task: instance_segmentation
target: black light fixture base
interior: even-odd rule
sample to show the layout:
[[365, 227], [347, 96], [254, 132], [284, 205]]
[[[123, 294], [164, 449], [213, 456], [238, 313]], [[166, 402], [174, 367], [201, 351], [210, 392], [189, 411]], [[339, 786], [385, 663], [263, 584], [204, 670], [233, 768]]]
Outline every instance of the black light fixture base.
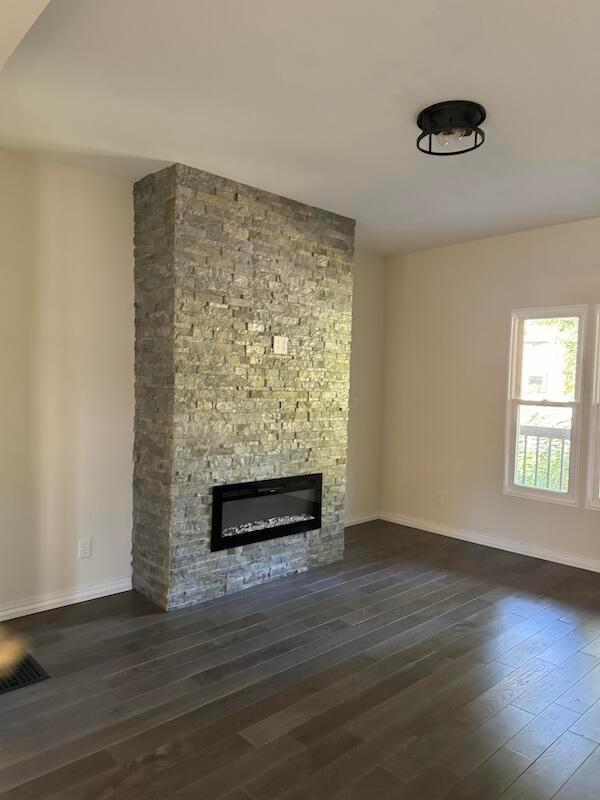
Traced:
[[[486, 110], [482, 105], [473, 101], [463, 100], [442, 101], [423, 109], [417, 117], [417, 124], [422, 131], [417, 140], [417, 149], [429, 155], [440, 155], [444, 156], [455, 155], [471, 151], [481, 146], [485, 140], [485, 133], [480, 127], [486, 118]], [[438, 150], [434, 148], [433, 137], [442, 134], [452, 135], [456, 131], [462, 131], [462, 140], [469, 145], [461, 149], [445, 150]], [[474, 139], [470, 140], [473, 135]]]

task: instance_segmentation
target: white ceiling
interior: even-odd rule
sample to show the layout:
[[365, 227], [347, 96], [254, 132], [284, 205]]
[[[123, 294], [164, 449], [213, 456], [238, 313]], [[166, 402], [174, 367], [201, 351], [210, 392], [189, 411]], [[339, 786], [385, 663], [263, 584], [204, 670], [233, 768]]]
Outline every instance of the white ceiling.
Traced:
[[[306, 0], [52, 0], [0, 74], [0, 144], [59, 154], [89, 166], [137, 177], [167, 161], [179, 161], [357, 218], [360, 245], [389, 254], [582, 218], [600, 215], [600, 105], [598, 101], [600, 6], [598, 0]], [[442, 159], [421, 155], [415, 148], [417, 112], [426, 104], [450, 98], [473, 98], [488, 107], [487, 143], [475, 153]]]

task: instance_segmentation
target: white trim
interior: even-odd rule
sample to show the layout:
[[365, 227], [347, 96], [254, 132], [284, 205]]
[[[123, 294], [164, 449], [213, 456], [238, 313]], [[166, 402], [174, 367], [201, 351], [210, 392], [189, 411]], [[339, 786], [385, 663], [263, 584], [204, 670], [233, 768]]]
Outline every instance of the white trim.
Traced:
[[516, 316], [522, 319], [540, 319], [570, 316], [572, 311], [575, 315], [585, 314], [587, 311], [587, 304], [577, 304], [562, 306], [558, 306], [530, 307], [513, 309], [512, 313]]
[[55, 592], [22, 599], [16, 602], [0, 604], [0, 621], [4, 621], [81, 602], [127, 591], [132, 589], [132, 576], [128, 576], [109, 581], [99, 582], [80, 587], [72, 588], [63, 592]]
[[344, 522], [344, 527], [349, 527], [360, 524], [380, 519], [380, 515], [376, 513], [374, 514], [357, 517], [346, 518]]
[[516, 484], [514, 489], [507, 486], [503, 486], [503, 494], [514, 497], [531, 500], [537, 500], [566, 506], [577, 507], [579, 504], [577, 497], [572, 497], [566, 493], [562, 493], [552, 490], [535, 487], [522, 487]]
[[[579, 482], [581, 467], [582, 436], [581, 423], [582, 417], [581, 408], [584, 359], [588, 309], [587, 305], [513, 309], [511, 313], [511, 325], [505, 430], [503, 494], [575, 507], [579, 505]], [[578, 335], [578, 342], [574, 397], [572, 402], [556, 402], [544, 400], [530, 400], [522, 398], [519, 385], [521, 377], [522, 339], [523, 324], [525, 320], [577, 316], [580, 321]], [[569, 484], [568, 493], [517, 484], [514, 482], [518, 409], [520, 405], [529, 405], [555, 407], [567, 407], [572, 409], [571, 427]]]
[[389, 512], [381, 512], [380, 519], [389, 522], [437, 534], [515, 553], [571, 566], [595, 572], [600, 572], [600, 560], [588, 558], [571, 552], [551, 549], [521, 542], [517, 540], [496, 536], [471, 530], [467, 530], [432, 521]]
[[589, 428], [588, 437], [589, 441], [587, 482], [586, 493], [586, 509], [591, 510], [600, 510], [600, 499], [598, 487], [600, 483], [600, 305], [595, 305], [594, 353], [592, 378], [593, 382], [590, 405], [589, 418]]

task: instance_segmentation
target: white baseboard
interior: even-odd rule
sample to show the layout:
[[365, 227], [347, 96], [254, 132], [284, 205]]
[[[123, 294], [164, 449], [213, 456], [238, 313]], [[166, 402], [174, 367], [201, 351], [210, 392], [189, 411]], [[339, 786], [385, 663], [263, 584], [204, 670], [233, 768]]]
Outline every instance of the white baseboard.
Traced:
[[346, 518], [344, 524], [345, 527], [348, 527], [380, 519], [380, 515], [376, 513], [376, 514], [369, 515], [357, 517]]
[[4, 621], [97, 598], [131, 590], [132, 586], [131, 575], [110, 581], [99, 582], [85, 586], [70, 589], [63, 592], [55, 592], [22, 599], [13, 603], [0, 604], [0, 621]]
[[512, 539], [494, 536], [471, 530], [467, 530], [420, 518], [388, 512], [381, 512], [378, 519], [441, 535], [541, 559], [600, 573], [600, 560], [592, 559], [571, 552], [552, 549], [529, 544]]

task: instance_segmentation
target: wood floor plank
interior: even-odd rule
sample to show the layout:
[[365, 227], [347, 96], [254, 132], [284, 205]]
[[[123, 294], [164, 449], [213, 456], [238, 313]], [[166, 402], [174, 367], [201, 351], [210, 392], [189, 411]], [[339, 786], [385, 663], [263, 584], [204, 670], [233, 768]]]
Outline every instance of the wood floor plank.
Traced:
[[600, 795], [600, 748], [597, 748], [589, 757], [566, 782], [555, 796], [555, 800], [596, 800]]
[[171, 794], [174, 800], [196, 800], [200, 797], [212, 798], [218, 800], [231, 791], [242, 787], [278, 764], [301, 752], [303, 748], [300, 744], [290, 737], [284, 737], [261, 748], [253, 749], [231, 763], [225, 765], [211, 772], [207, 776], [194, 781], [187, 786]]
[[397, 798], [402, 796], [403, 786], [391, 773], [380, 767], [376, 768], [352, 784], [338, 795], [338, 800], [363, 800], [370, 797], [377, 798], [377, 800], [386, 800], [386, 798]]
[[532, 716], [513, 706], [506, 706], [474, 731], [465, 737], [460, 739], [449, 752], [441, 755], [437, 760], [445, 766], [456, 776], [461, 779], [470, 774], [499, 749], [509, 741], [532, 720]]
[[18, 786], [2, 794], [3, 800], [39, 800], [55, 793], [64, 794], [71, 787], [91, 778], [95, 779], [110, 772], [114, 767], [114, 761], [106, 751], [100, 751], [94, 754], [70, 763], [56, 770], [51, 770], [38, 778]]
[[566, 707], [583, 714], [597, 702], [600, 698], [600, 664], [594, 668], [562, 694], [557, 700], [558, 703]]
[[[581, 650], [594, 655], [592, 652], [587, 650], [587, 646], [592, 644], [595, 640], [600, 639], [600, 620], [594, 617], [592, 620], [583, 625], [576, 627], [573, 631], [538, 654], [541, 659], [554, 663], [558, 665], [562, 663], [571, 656]], [[600, 658], [600, 653], [595, 656]]]
[[571, 730], [576, 733], [600, 744], [600, 701], [598, 701], [587, 711], [572, 725]]
[[578, 768], [594, 751], [598, 747], [595, 743], [571, 733], [566, 732], [531, 765], [500, 797], [504, 800], [550, 800]]
[[496, 662], [483, 665], [473, 662], [471, 669], [465, 669], [465, 662], [458, 661], [449, 666], [441, 674], [438, 672], [424, 678], [400, 694], [392, 701], [385, 704], [376, 706], [349, 724], [349, 728], [364, 738], [368, 738], [387, 725], [394, 724], [408, 725], [417, 734], [422, 734], [430, 727], [438, 724], [475, 697], [480, 695], [512, 672], [511, 668]]
[[571, 710], [555, 704], [550, 706], [537, 716], [514, 737], [506, 744], [506, 748], [527, 758], [532, 762], [536, 759], [549, 747], [579, 719], [579, 715]]
[[386, 763], [386, 768], [406, 782], [413, 780], [419, 773], [444, 754], [455, 748], [458, 740], [465, 738], [479, 727], [477, 723], [460, 714], [455, 714], [431, 729], [428, 734], [420, 736], [417, 740], [407, 747]]
[[446, 795], [447, 800], [495, 800], [532, 764], [529, 759], [504, 747], [500, 749]]
[[[434, 751], [430, 755], [427, 766], [416, 775], [408, 784], [410, 798], [425, 798], [429, 800], [440, 800], [445, 797], [480, 767], [520, 730], [531, 721], [533, 716], [515, 707], [507, 706], [496, 715], [467, 735], [458, 736], [453, 746], [440, 753]], [[390, 760], [387, 765], [388, 769], [394, 773], [394, 763]]]
[[508, 665], [516, 667], [541, 654], [545, 649], [549, 648], [552, 644], [561, 639], [571, 632], [576, 626], [559, 619], [522, 643], [499, 655], [497, 660]]
[[335, 730], [328, 735], [321, 737], [318, 742], [264, 773], [247, 784], [245, 788], [255, 800], [274, 800], [286, 792], [291, 785], [302, 783], [314, 773], [324, 768], [360, 744], [360, 739], [352, 734]]
[[492, 717], [515, 700], [547, 674], [551, 669], [551, 665], [540, 660], [532, 660], [509, 675], [495, 686], [491, 688], [465, 706], [463, 712], [467, 717], [481, 723]]
[[514, 704], [534, 714], [540, 714], [549, 706], [556, 701], [581, 679], [595, 668], [600, 663], [598, 659], [583, 652], [576, 652], [561, 665], [553, 670], [513, 702]]
[[377, 767], [383, 765], [387, 759], [414, 741], [414, 737], [396, 729], [392, 725], [370, 740], [362, 743], [337, 760], [307, 779], [301, 786], [315, 796], [316, 800], [329, 800], [338, 795], [348, 787], [371, 772]]

